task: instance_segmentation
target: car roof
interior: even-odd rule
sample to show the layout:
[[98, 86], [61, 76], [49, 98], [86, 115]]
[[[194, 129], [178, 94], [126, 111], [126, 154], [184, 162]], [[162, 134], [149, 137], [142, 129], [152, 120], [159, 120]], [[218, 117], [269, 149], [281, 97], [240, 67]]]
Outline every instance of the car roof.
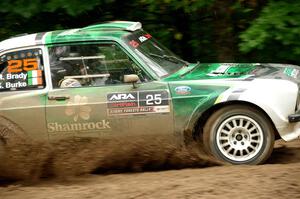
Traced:
[[110, 22], [95, 24], [81, 28], [64, 30], [60, 30], [45, 32], [31, 34], [27, 35], [27, 34], [20, 36], [16, 36], [0, 42], [0, 52], [16, 48], [33, 46], [41, 44], [52, 44], [69, 42], [84, 41], [94, 41], [102, 39], [108, 39], [120, 38], [125, 35], [129, 34], [129, 33], [137, 30], [142, 29], [142, 24], [139, 22], [125, 21], [113, 21]]

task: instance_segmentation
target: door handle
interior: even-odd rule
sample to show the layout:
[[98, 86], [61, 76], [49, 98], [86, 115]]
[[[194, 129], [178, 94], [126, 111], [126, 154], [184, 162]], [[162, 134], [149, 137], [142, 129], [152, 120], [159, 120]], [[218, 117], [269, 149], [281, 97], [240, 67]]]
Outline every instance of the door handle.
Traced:
[[58, 101], [70, 99], [70, 96], [48, 96], [49, 101], [50, 100], [54, 100]]

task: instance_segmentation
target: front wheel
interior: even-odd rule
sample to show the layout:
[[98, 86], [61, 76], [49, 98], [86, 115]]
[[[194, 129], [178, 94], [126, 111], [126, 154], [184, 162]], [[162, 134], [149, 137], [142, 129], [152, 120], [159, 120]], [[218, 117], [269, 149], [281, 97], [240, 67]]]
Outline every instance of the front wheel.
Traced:
[[274, 140], [274, 131], [268, 119], [259, 111], [251, 107], [239, 105], [232, 105], [223, 108], [217, 111], [209, 118], [204, 127], [203, 132], [203, 141], [206, 150], [219, 159], [234, 164], [260, 164], [267, 160], [273, 150]]

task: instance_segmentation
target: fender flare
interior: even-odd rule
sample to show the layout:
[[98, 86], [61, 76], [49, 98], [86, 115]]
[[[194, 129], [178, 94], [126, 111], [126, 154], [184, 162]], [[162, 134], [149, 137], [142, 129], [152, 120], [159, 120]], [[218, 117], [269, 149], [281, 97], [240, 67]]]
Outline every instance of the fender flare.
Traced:
[[275, 126], [274, 122], [265, 110], [259, 106], [255, 104], [248, 101], [238, 100], [231, 100], [233, 101], [228, 101], [217, 103], [212, 106], [206, 105], [204, 110], [202, 104], [200, 109], [199, 105], [195, 111], [194, 111], [189, 120], [184, 130], [184, 137], [188, 139], [195, 138], [196, 134], [195, 133], [198, 128], [204, 125], [206, 121], [213, 112], [222, 108], [229, 105], [235, 104], [239, 104], [249, 106], [254, 106], [258, 111], [262, 112], [265, 116], [269, 120], [273, 127], [275, 132], [275, 137], [277, 138], [281, 137]]

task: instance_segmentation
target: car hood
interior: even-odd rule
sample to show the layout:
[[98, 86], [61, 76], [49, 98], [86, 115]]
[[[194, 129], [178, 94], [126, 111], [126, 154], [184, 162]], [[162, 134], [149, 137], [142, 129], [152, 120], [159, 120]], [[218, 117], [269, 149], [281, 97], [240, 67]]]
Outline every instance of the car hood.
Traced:
[[196, 80], [219, 79], [223, 79], [228, 81], [245, 80], [249, 80], [257, 78], [268, 79], [280, 79], [289, 80], [294, 82], [300, 85], [300, 67], [295, 65], [281, 64], [259, 63], [200, 63], [192, 64], [187, 67], [182, 69], [166, 78], [166, 80], [172, 80], [176, 81], [185, 80]]

